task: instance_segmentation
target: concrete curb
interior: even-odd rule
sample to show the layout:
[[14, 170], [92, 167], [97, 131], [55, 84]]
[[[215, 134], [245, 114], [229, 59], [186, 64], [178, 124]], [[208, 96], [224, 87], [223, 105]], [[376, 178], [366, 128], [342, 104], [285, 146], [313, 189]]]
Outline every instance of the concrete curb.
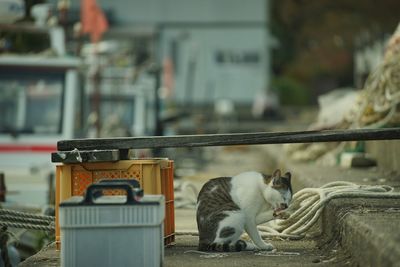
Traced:
[[343, 198], [334, 200], [329, 203], [324, 211], [322, 218], [322, 223], [324, 227], [323, 231], [327, 242], [334, 240], [338, 242], [340, 246], [350, 253], [354, 262], [356, 262], [361, 266], [398, 266], [400, 259], [400, 248], [398, 244], [400, 237], [398, 230], [398, 223], [400, 220], [400, 198], [392, 199], [368, 199], [364, 198], [354, 199]]
[[[400, 262], [400, 248], [398, 244], [400, 236], [395, 231], [382, 231], [385, 224], [378, 228], [378, 229], [369, 223], [364, 218], [369, 216], [361, 216], [354, 214], [349, 214], [343, 222], [342, 226], [341, 243], [346, 249], [350, 250], [354, 260], [360, 264], [360, 266], [398, 266]], [[399, 214], [390, 220], [394, 223], [394, 219], [398, 222], [400, 218]], [[369, 214], [375, 216], [380, 216], [381, 214], [377, 213], [375, 214]]]

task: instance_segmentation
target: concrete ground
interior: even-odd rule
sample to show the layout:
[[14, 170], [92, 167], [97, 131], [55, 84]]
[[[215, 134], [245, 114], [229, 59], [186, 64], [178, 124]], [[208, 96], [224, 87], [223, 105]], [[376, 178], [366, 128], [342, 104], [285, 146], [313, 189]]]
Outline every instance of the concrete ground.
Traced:
[[339, 253], [328, 253], [324, 250], [318, 249], [314, 240], [289, 241], [275, 240], [271, 241], [277, 250], [273, 252], [242, 252], [220, 253], [216, 252], [212, 253], [199, 253], [197, 250], [197, 237], [185, 235], [177, 237], [176, 245], [165, 250], [165, 266], [169, 267], [190, 266], [203, 267], [214, 266], [241, 266], [308, 266], [318, 264], [318, 266], [348, 266], [351, 262], [348, 255]]
[[[198, 238], [195, 234], [196, 230], [195, 211], [191, 208], [179, 208], [175, 209], [176, 235], [176, 245], [165, 248], [164, 266], [189, 266], [193, 267], [202, 266], [399, 266], [400, 258], [398, 223], [400, 219], [400, 199], [336, 199], [329, 203], [322, 214], [320, 233], [312, 238], [295, 241], [270, 240], [277, 250], [273, 252], [208, 253], [204, 254], [196, 251]], [[207, 148], [208, 159], [204, 166], [194, 172], [179, 179], [190, 181], [199, 189], [204, 182], [213, 177], [227, 175], [231, 176], [246, 170], [254, 170], [270, 173], [276, 167], [292, 171], [295, 191], [305, 187], [318, 187], [331, 181], [340, 180], [351, 181], [361, 184], [389, 184], [398, 189], [400, 185], [395, 173], [382, 173], [377, 169], [342, 169], [335, 167], [322, 167], [312, 163], [306, 164], [297, 164], [286, 159], [283, 155], [281, 146], [239, 146], [241, 147]], [[59, 266], [59, 253], [55, 251], [53, 246], [24, 262], [21, 266]], [[176, 164], [177, 168], [183, 167]]]

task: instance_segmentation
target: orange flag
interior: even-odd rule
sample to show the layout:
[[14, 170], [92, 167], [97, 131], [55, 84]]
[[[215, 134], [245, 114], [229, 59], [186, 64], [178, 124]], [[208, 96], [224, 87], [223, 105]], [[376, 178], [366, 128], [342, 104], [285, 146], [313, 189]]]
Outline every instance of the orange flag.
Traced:
[[82, 33], [84, 34], [89, 33], [92, 42], [98, 42], [101, 38], [102, 34], [108, 29], [108, 23], [106, 18], [99, 6], [97, 5], [96, 0], [81, 0], [81, 13]]

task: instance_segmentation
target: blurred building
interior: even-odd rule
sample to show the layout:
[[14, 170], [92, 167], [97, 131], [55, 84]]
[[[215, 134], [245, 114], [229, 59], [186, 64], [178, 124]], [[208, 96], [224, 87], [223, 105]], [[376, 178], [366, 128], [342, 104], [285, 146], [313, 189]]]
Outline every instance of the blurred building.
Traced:
[[[249, 104], [253, 101], [257, 91], [267, 89], [270, 79], [270, 47], [272, 39], [268, 29], [268, 20], [269, 0], [261, 0], [244, 1], [236, 0], [117, 0], [113, 1], [103, 0], [96, 1], [106, 13], [111, 26], [105, 38], [118, 32], [128, 35], [134, 32], [146, 31], [154, 34], [155, 40], [155, 56], [159, 64], [164, 66], [163, 84], [164, 88], [164, 93], [179, 103], [210, 104], [220, 98], [229, 99], [236, 103], [242, 103]], [[72, 0], [72, 9], [78, 9], [80, 1]]]

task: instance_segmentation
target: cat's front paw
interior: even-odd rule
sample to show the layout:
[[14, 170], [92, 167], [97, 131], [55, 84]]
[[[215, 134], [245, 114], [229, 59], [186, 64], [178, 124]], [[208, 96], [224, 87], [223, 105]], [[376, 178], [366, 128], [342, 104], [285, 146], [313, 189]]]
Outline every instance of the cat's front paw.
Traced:
[[282, 211], [281, 211], [274, 213], [274, 217], [277, 219], [280, 219], [285, 220], [289, 218], [291, 214], [290, 213], [290, 212], [284, 210]]
[[265, 243], [262, 247], [258, 248], [264, 251], [270, 251], [274, 250], [274, 246], [273, 245], [269, 243]]

